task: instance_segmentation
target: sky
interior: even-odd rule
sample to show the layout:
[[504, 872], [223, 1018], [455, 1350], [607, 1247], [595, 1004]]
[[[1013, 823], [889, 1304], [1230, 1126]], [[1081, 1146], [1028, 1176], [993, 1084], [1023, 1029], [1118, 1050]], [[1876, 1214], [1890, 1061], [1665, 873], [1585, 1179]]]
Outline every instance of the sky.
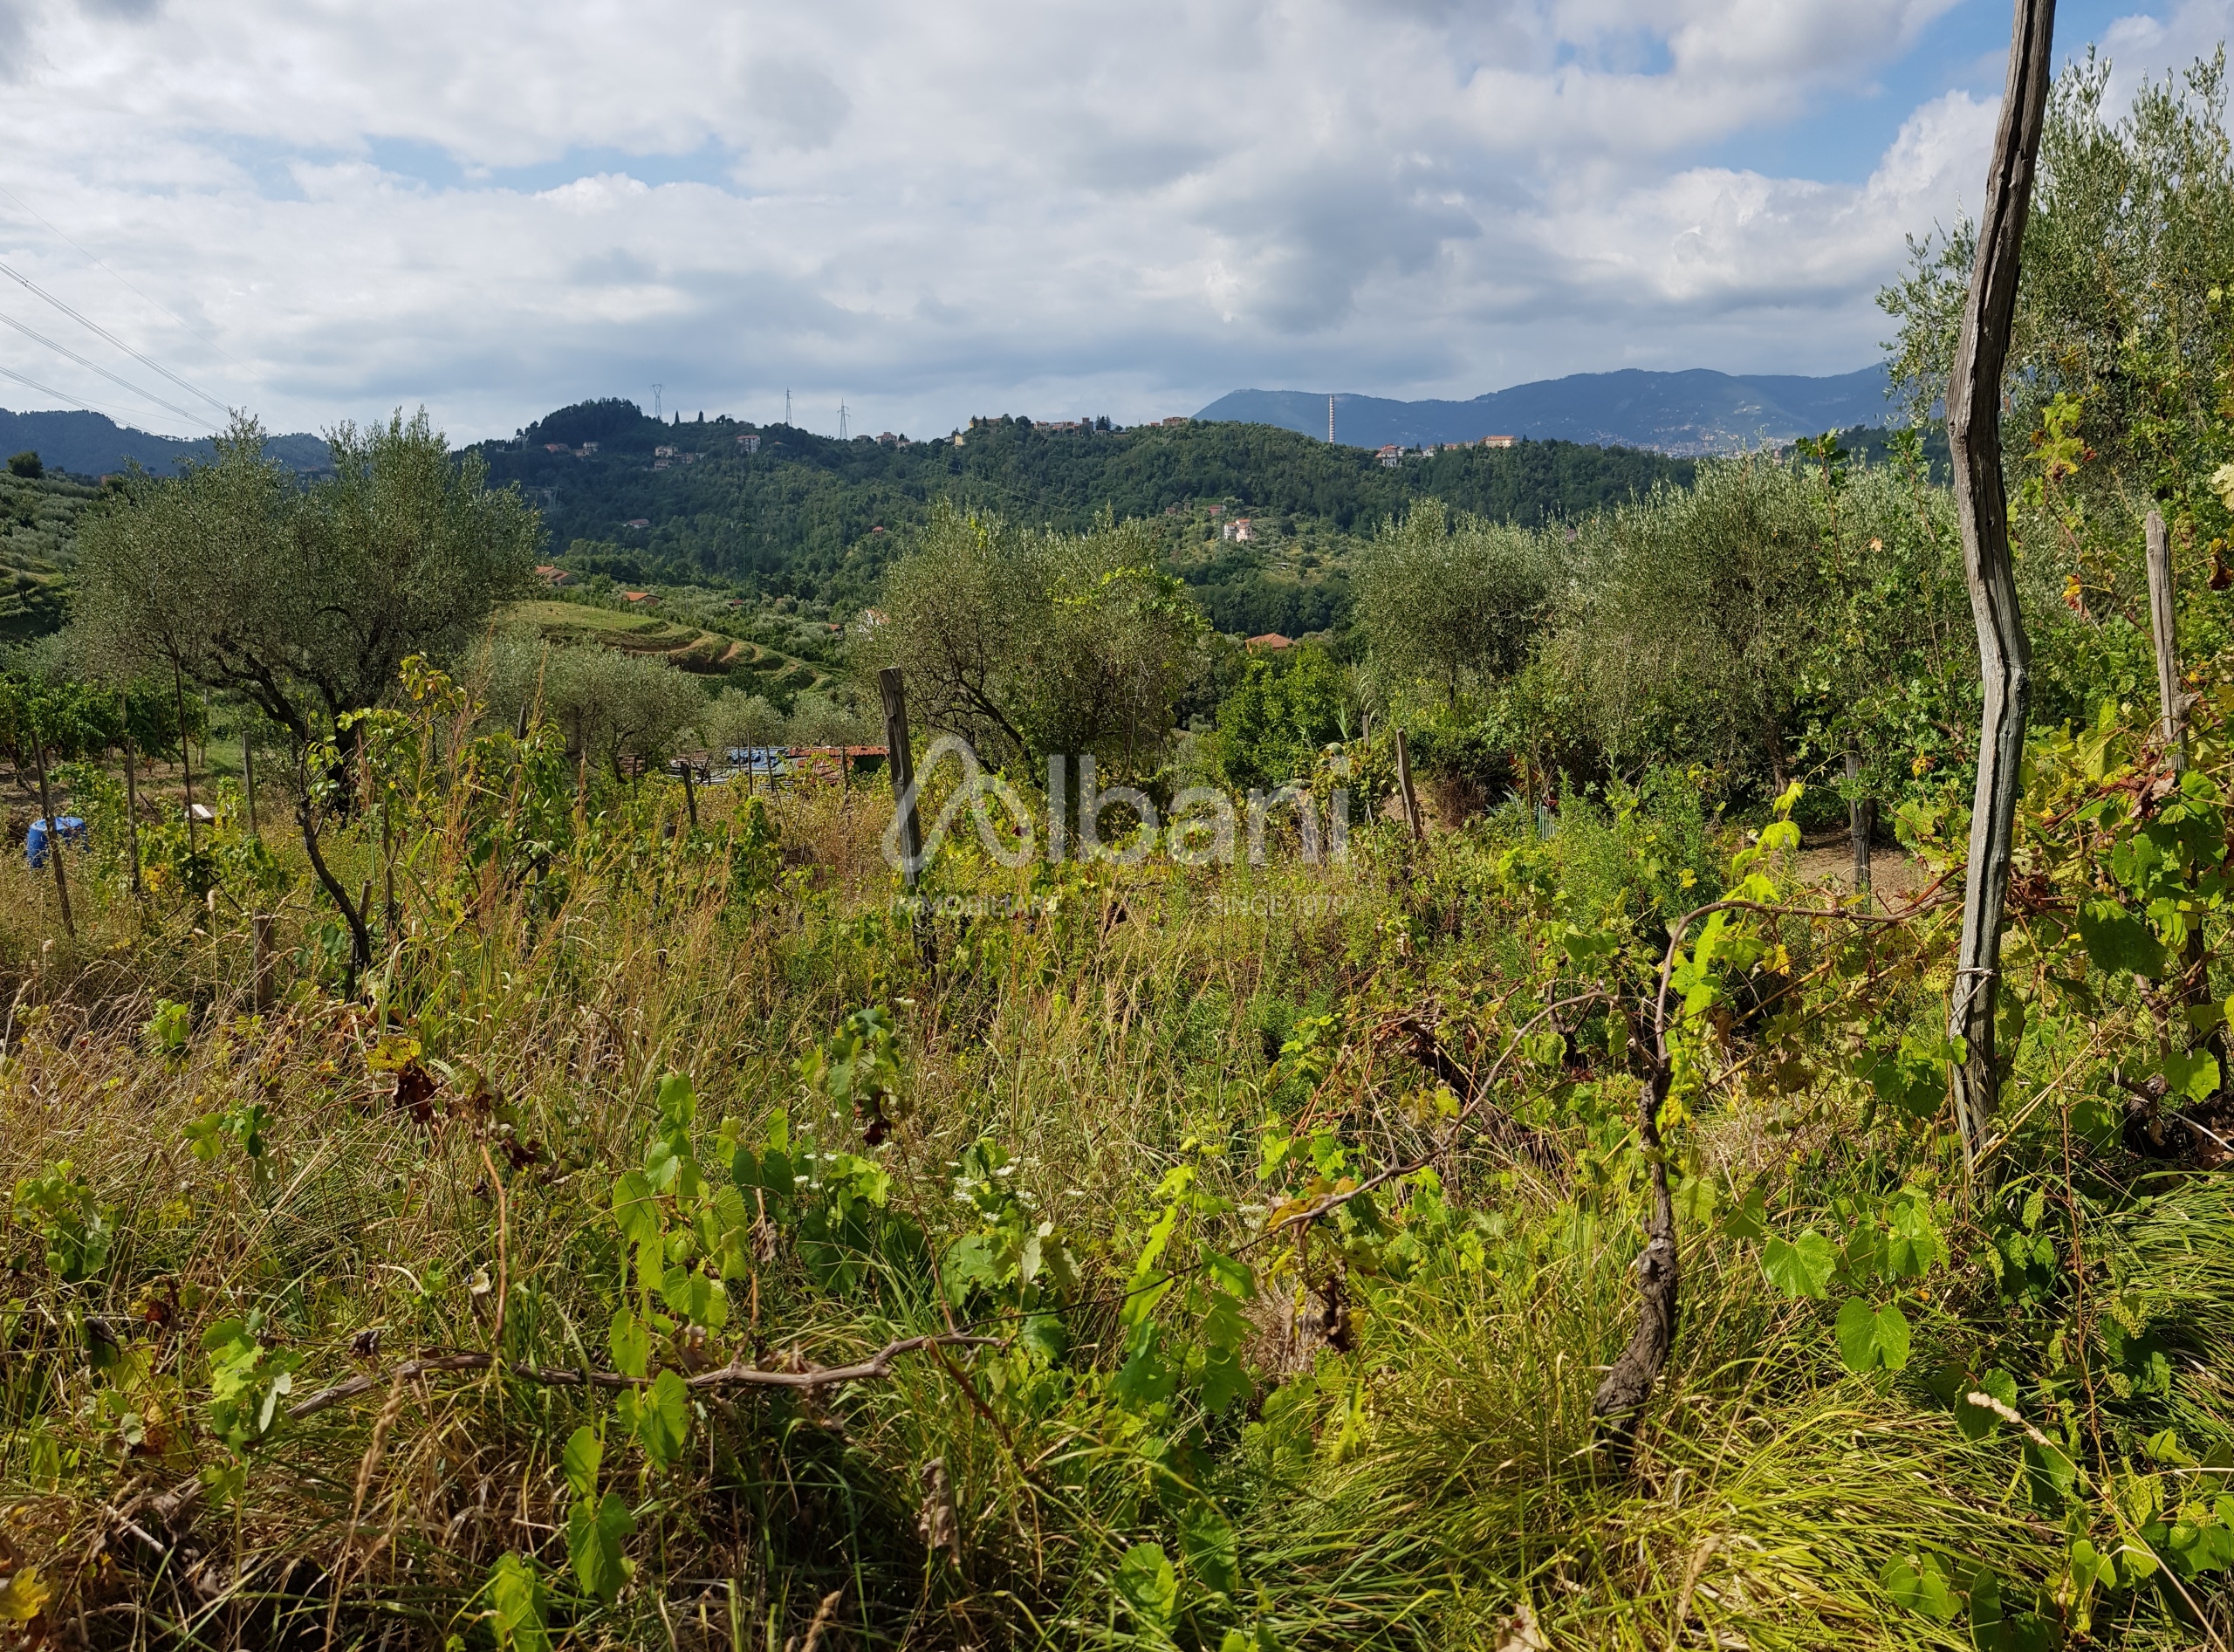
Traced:
[[[816, 430], [940, 434], [980, 414], [1140, 420], [1189, 412], [1240, 387], [1461, 398], [1541, 378], [1633, 367], [1829, 374], [1875, 362], [1889, 326], [1873, 300], [1918, 236], [1977, 202], [2004, 72], [2011, 8], [2002, 0], [0, 0], [0, 406], [94, 406], [143, 429], [195, 435], [240, 407], [284, 431], [422, 407], [458, 442], [509, 434], [553, 408], [597, 395], [763, 422], [784, 417]], [[2060, 4], [2059, 55], [2102, 50], [2121, 89], [2210, 52], [2230, 31], [2234, 0]]]

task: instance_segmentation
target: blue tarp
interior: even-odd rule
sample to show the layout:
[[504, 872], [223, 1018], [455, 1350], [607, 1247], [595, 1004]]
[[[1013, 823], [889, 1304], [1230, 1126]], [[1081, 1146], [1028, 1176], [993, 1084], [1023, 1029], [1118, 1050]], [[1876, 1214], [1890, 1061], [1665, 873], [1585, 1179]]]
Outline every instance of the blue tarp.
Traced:
[[746, 773], [756, 776], [779, 777], [791, 771], [794, 764], [788, 748], [732, 748], [726, 753], [729, 762]]
[[[26, 836], [26, 853], [28, 865], [35, 870], [45, 864], [50, 834], [47, 822], [44, 818], [32, 821]], [[66, 815], [60, 818], [59, 829], [63, 841], [84, 847], [87, 835], [86, 823], [82, 818]]]

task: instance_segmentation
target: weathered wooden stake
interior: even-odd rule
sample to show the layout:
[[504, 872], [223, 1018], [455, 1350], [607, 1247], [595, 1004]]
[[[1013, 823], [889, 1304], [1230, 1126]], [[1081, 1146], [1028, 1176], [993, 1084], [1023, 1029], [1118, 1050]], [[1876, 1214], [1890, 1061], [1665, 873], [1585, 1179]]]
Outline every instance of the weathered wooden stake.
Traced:
[[681, 762], [681, 771], [686, 799], [687, 809], [692, 829], [695, 833], [699, 826], [698, 814], [696, 805], [694, 781], [692, 771], [693, 764], [686, 756]]
[[2188, 764], [2184, 735], [2185, 697], [2181, 688], [2169, 533], [2161, 512], [2152, 510], [2145, 520], [2146, 563], [2161, 709], [2160, 732], [2174, 771], [2183, 772]]
[[198, 853], [197, 834], [195, 813], [189, 744], [187, 734], [183, 697], [182, 674], [175, 660], [175, 700], [180, 749], [185, 811], [190, 858]]
[[63, 862], [60, 822], [52, 805], [43, 751], [44, 738], [34, 730], [31, 743], [41, 805], [47, 830], [47, 854], [52, 867], [59, 901], [61, 919], [65, 934], [74, 938], [74, 925]]
[[273, 942], [274, 915], [258, 912], [250, 915], [252, 991], [254, 1009], [260, 1013], [268, 1010], [275, 998], [276, 951]]
[[394, 851], [389, 799], [383, 786], [380, 805], [382, 842], [382, 870], [384, 894], [384, 915], [388, 941], [392, 945], [400, 929], [400, 908], [397, 900], [394, 878]]
[[911, 894], [915, 888], [922, 855], [921, 825], [916, 807], [905, 698], [904, 675], [899, 668], [888, 667], [880, 670], [878, 678], [884, 713], [887, 762], [899, 819], [903, 886]]
[[[2152, 510], [2143, 524], [2155, 657], [2160, 693], [2160, 734], [2173, 772], [2184, 772], [2188, 760], [2185, 735], [2187, 697], [2182, 687], [2174, 600], [2175, 593], [2168, 530], [2160, 512]], [[2189, 1004], [2202, 1004], [2211, 1000], [2205, 943], [2199, 915], [2189, 925], [2183, 952], [2182, 998]], [[2207, 1042], [2224, 1068], [2226, 1062], [2226, 1040], [2223, 1031], [2214, 1030]]]
[[1872, 874], [1871, 838], [1874, 822], [1875, 801], [1863, 797], [1859, 791], [1861, 764], [1859, 753], [1849, 750], [1845, 757], [1846, 773], [1851, 795], [1849, 801], [1849, 824], [1852, 853], [1852, 882], [1854, 892], [1867, 899], [1871, 888]]
[[260, 838], [257, 811], [252, 742], [249, 717], [243, 709], [241, 733], [242, 757], [243, 775], [243, 789], [247, 818], [251, 837]]
[[137, 799], [135, 763], [128, 722], [128, 696], [120, 694], [120, 698], [123, 760], [127, 794], [127, 837], [130, 864], [132, 890], [136, 899], [142, 895], [140, 857], [137, 839]]
[[2029, 701], [2029, 655], [2011, 557], [2003, 470], [2001, 420], [2004, 367], [2046, 101], [2052, 75], [2053, 0], [2016, 0], [2007, 79], [1977, 236], [1977, 253], [1945, 401], [1966, 577], [1979, 646], [1983, 696], [1979, 756], [1967, 867], [1963, 923], [1950, 1001], [1949, 1033], [1964, 1039], [1965, 1058], [1954, 1071], [1955, 1108], [1968, 1165], [1977, 1165], [1998, 1103], [1995, 1026], [2003, 912], [2010, 875]]
[[1424, 838], [1423, 822], [1415, 790], [1405, 734], [1401, 726], [1395, 732], [1395, 749], [1400, 792], [1405, 816], [1412, 838], [1416, 843]]

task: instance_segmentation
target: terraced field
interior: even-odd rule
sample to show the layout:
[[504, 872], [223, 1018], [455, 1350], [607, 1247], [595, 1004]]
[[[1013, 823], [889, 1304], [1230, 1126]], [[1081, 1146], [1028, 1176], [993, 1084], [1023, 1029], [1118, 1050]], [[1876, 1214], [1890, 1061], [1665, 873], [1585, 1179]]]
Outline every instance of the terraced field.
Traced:
[[547, 637], [576, 641], [593, 641], [631, 654], [660, 655], [677, 668], [697, 675], [730, 676], [744, 689], [771, 683], [792, 691], [825, 689], [833, 680], [826, 669], [764, 645], [655, 614], [625, 613], [566, 601], [538, 600], [516, 603], [509, 612], [512, 617], [533, 622]]
[[0, 471], [0, 644], [44, 634], [60, 627], [66, 613], [66, 577], [74, 564], [77, 516], [86, 503], [99, 497], [99, 490], [56, 476], [33, 480]]

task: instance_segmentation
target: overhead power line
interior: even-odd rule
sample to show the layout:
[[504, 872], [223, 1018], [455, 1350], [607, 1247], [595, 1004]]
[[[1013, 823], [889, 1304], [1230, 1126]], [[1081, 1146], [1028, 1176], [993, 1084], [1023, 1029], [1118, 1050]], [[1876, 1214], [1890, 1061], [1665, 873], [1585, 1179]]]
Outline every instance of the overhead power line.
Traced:
[[[0, 376], [3, 376], [42, 394], [72, 404], [82, 410], [113, 415], [120, 410], [92, 403], [49, 386], [1, 365]], [[134, 416], [127, 413], [125, 416]]]
[[58, 227], [5, 186], [0, 184], [0, 197], [3, 197], [144, 302], [235, 363], [240, 365], [212, 334], [204, 332], [132, 283], [112, 266]]
[[[241, 372], [261, 381], [260, 371], [225, 347], [216, 333], [197, 326], [144, 291], [32, 207], [21, 195], [0, 183], [0, 195], [144, 303], [198, 339]], [[266, 384], [262, 393], [291, 402], [316, 419], [321, 412], [313, 404]], [[193, 393], [207, 401], [216, 401], [196, 388]]]
[[[0, 263], [0, 271], [118, 349], [182, 388], [229, 414], [230, 407], [220, 399], [211, 395], [131, 346], [11, 267]], [[191, 421], [196, 416], [175, 408]]]
[[0, 313], [0, 323], [108, 380], [140, 398], [167, 409], [193, 425], [203, 423], [202, 417], [157, 396], [9, 316]]

